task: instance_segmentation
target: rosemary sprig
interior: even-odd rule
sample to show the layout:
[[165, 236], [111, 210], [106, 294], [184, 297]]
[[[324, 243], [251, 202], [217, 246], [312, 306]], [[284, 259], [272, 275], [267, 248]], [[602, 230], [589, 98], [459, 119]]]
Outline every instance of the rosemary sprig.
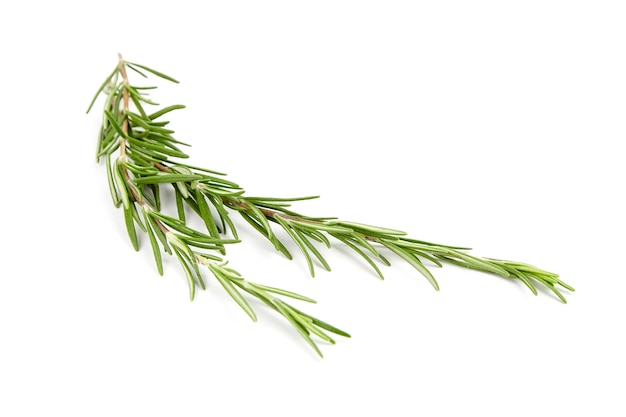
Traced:
[[[322, 355], [312, 336], [330, 343], [335, 343], [328, 333], [348, 337], [347, 333], [299, 310], [284, 301], [283, 297], [314, 303], [312, 299], [286, 290], [269, 287], [247, 281], [223, 259], [227, 246], [241, 242], [230, 213], [236, 212], [288, 259], [294, 258], [284, 243], [285, 235], [294, 242], [306, 260], [310, 274], [314, 277], [316, 264], [330, 271], [330, 265], [318, 249], [319, 244], [330, 248], [332, 243], [344, 245], [364, 260], [380, 278], [384, 278], [380, 265], [387, 266], [391, 264], [383, 252], [392, 254], [410, 264], [439, 291], [439, 286], [427, 263], [441, 267], [445, 262], [522, 281], [536, 296], [538, 285], [553, 291], [562, 302], [567, 302], [558, 287], [575, 291], [555, 274], [527, 264], [473, 256], [467, 248], [443, 245], [410, 238], [402, 231], [328, 218], [306, 216], [290, 209], [292, 203], [318, 197], [278, 198], [247, 196], [239, 185], [224, 178], [225, 174], [183, 163], [188, 156], [180, 147], [189, 145], [176, 139], [163, 116], [173, 111], [184, 109], [184, 105], [171, 105], [152, 112], [147, 111], [147, 106], [159, 106], [144, 93], [149, 88], [130, 85], [128, 69], [147, 79], [149, 74], [178, 84], [176, 79], [143, 65], [125, 61], [120, 54], [118, 64], [98, 89], [87, 110], [89, 112], [100, 94], [106, 95], [102, 124], [98, 138], [97, 159], [104, 158], [110, 192], [114, 205], [123, 209], [125, 223], [133, 248], [140, 249], [136, 227], [148, 236], [158, 272], [163, 275], [162, 252], [177, 257], [187, 279], [192, 300], [197, 286], [206, 289], [200, 267], [205, 267], [250, 318], [255, 321], [257, 316], [244, 295], [256, 298], [285, 318], [318, 354]], [[170, 188], [175, 197], [177, 218], [162, 213], [161, 195], [163, 187]], [[188, 226], [185, 208], [189, 208], [204, 222], [206, 231], [199, 231]], [[225, 237], [230, 232], [232, 239]]]

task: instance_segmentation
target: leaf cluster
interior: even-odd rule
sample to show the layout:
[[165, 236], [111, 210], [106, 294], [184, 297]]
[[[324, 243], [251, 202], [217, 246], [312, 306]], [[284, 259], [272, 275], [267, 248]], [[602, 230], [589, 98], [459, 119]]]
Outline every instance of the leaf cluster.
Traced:
[[[284, 301], [282, 297], [308, 302], [313, 300], [286, 290], [269, 287], [247, 281], [223, 259], [227, 246], [239, 242], [238, 232], [231, 215], [236, 213], [261, 235], [279, 252], [289, 259], [293, 258], [285, 239], [293, 241], [306, 261], [311, 276], [315, 276], [315, 268], [332, 269], [321, 252], [336, 244], [345, 246], [370, 266], [378, 277], [384, 278], [381, 268], [390, 265], [389, 255], [409, 263], [438, 290], [439, 286], [430, 269], [448, 263], [521, 281], [536, 295], [538, 286], [546, 287], [565, 303], [564, 297], [557, 287], [573, 291], [572, 287], [562, 282], [556, 274], [522, 263], [472, 256], [467, 248], [443, 245], [410, 238], [402, 231], [328, 218], [307, 216], [291, 210], [292, 203], [318, 197], [281, 198], [248, 196], [239, 185], [225, 178], [225, 174], [184, 163], [188, 156], [184, 149], [190, 145], [176, 139], [165, 116], [186, 106], [176, 105], [161, 107], [149, 98], [148, 93], [155, 88], [130, 85], [128, 72], [133, 71], [142, 77], [155, 76], [177, 84], [174, 78], [148, 67], [126, 61], [120, 57], [119, 63], [101, 85], [89, 106], [88, 113], [100, 94], [106, 96], [97, 149], [97, 160], [104, 159], [111, 198], [116, 207], [122, 207], [129, 238], [134, 248], [139, 249], [138, 229], [148, 236], [159, 275], [163, 273], [163, 253], [177, 257], [187, 279], [192, 300], [197, 287], [206, 288], [200, 268], [208, 270], [230, 296], [252, 320], [256, 321], [256, 315], [245, 296], [255, 298], [286, 319], [320, 356], [320, 351], [312, 336], [329, 343], [335, 343], [328, 333], [349, 337], [347, 333], [299, 310]], [[162, 212], [161, 195], [165, 188], [175, 195], [176, 218]], [[199, 231], [189, 226], [187, 218], [189, 211], [202, 220], [205, 230]]]

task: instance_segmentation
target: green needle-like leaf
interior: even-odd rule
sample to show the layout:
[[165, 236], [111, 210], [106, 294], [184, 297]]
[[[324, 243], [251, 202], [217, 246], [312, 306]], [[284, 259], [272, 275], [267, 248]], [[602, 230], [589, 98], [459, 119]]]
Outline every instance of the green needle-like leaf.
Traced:
[[331, 269], [329, 264], [317, 249], [308, 239], [303, 233], [296, 228], [292, 229], [298, 236], [301, 242], [303, 242], [310, 252], [314, 254], [314, 255], [327, 271], [330, 271]]
[[116, 189], [118, 190], [120, 198], [122, 202], [124, 209], [129, 209], [130, 205], [130, 201], [127, 189], [127, 185], [123, 177], [121, 165], [119, 159], [117, 159], [114, 166], [113, 175], [116, 185]]
[[116, 130], [117, 134], [124, 138], [128, 137], [115, 117], [107, 110], [105, 110], [104, 113], [107, 119], [111, 124], [111, 126]]
[[204, 196], [198, 187], [196, 190], [196, 201], [199, 207], [200, 215], [206, 226], [207, 230], [212, 237], [217, 238], [219, 237], [219, 232], [216, 224], [209, 207]]
[[146, 226], [144, 225], [138, 212], [137, 208], [135, 204], [131, 204], [130, 207], [132, 216], [135, 222], [143, 232], [147, 232]]
[[183, 109], [187, 106], [181, 105], [172, 105], [164, 108], [153, 113], [148, 116], [151, 120], [154, 120], [172, 111], [180, 109]]
[[128, 64], [134, 66], [132, 67], [137, 67], [145, 70], [152, 73], [157, 76], [159, 77], [175, 83], [179, 83], [180, 82], [173, 78], [160, 72], [142, 65], [134, 63], [127, 62]]
[[215, 266], [215, 264], [210, 264], [210, 268], [214, 275], [226, 291], [233, 299], [248, 315], [253, 321], [257, 321], [257, 317], [256, 315], [248, 303], [243, 297], [236, 289], [229, 280], [227, 276], [223, 273], [219, 267]]
[[177, 209], [178, 216], [180, 221], [184, 223], [185, 223], [186, 219], [184, 207], [183, 197], [180, 192], [179, 193], [177, 189], [175, 192], [175, 196]]
[[157, 268], [159, 275], [163, 276], [163, 266], [161, 252], [154, 232], [152, 228], [150, 220], [148, 215], [144, 211], [144, 219], [146, 226], [147, 231], [152, 248]]
[[171, 183], [191, 181], [203, 178], [199, 175], [172, 174], [159, 174], [157, 175], [148, 176], [137, 178], [134, 181], [135, 184], [154, 184]]
[[482, 269], [485, 271], [492, 272], [499, 275], [505, 276], [505, 277], [510, 275], [506, 270], [502, 268], [497, 265], [466, 254], [461, 252], [455, 251], [454, 256], [459, 258], [467, 262], [467, 263], [475, 266], [475, 269]]
[[337, 225], [342, 226], [367, 235], [376, 236], [403, 236], [407, 234], [402, 231], [391, 229], [378, 227], [359, 223], [341, 221], [331, 223]]
[[275, 219], [283, 228], [290, 236], [300, 249], [306, 259], [311, 277], [314, 277], [315, 275], [314, 267], [312, 259], [307, 248], [301, 239], [292, 227], [287, 221], [283, 219], [279, 216], [276, 216]]
[[316, 301], [308, 297], [289, 291], [273, 287], [270, 287], [257, 284], [248, 284], [255, 288], [267, 292], [285, 296], [291, 298], [311, 303], [316, 303]]
[[187, 263], [180, 249], [174, 246], [173, 245], [173, 249], [175, 254], [179, 260], [182, 267], [185, 272], [187, 279], [189, 287], [190, 295], [190, 300], [193, 300], [195, 296], [195, 281], [191, 269]]
[[381, 280], [384, 280], [384, 276], [378, 267], [370, 257], [363, 251], [354, 244], [347, 239], [339, 235], [334, 235], [335, 237], [358, 254], [365, 259], [368, 264], [373, 268]]
[[426, 267], [416, 257], [397, 246], [392, 243], [385, 240], [381, 240], [380, 243], [381, 243], [401, 258], [407, 262], [417, 270], [425, 277], [426, 277], [433, 287], [438, 291], [440, 289], [438, 284], [434, 277]]
[[125, 87], [132, 97], [136, 100], [141, 101], [147, 104], [153, 105], [157, 105], [159, 104], [149, 99], [144, 95], [140, 93], [131, 86], [129, 85], [125, 85]]
[[129, 68], [134, 71], [140, 75], [145, 78], [148, 78], [148, 76], [144, 74], [144, 73], [140, 71], [132, 65], [130, 63], [126, 63], [128, 68]]
[[93, 106], [98, 96], [102, 93], [105, 88], [110, 82], [113, 77], [118, 71], [118, 67], [116, 66], [112, 73], [106, 78], [96, 92], [87, 109], [86, 113], [89, 113]]
[[134, 225], [134, 221], [131, 208], [124, 208], [124, 214], [125, 222], [128, 234], [132, 244], [135, 250], [138, 251], [139, 249], [138, 240], [135, 227]]
[[346, 332], [335, 327], [316, 318], [310, 316], [292, 307], [290, 308], [301, 315], [308, 317], [311, 321], [311, 323], [319, 327], [338, 335], [349, 338], [352, 336]]
[[323, 358], [323, 355], [315, 342], [311, 338], [308, 331], [292, 316], [290, 311], [286, 309], [281, 301], [277, 300], [274, 303], [276, 308], [293, 326], [300, 334], [305, 340], [315, 351], [319, 356]]
[[106, 170], [107, 174], [108, 182], [111, 197], [115, 206], [117, 207], [121, 204], [121, 200], [118, 194], [113, 172], [111, 165], [111, 159], [109, 155], [105, 160]]
[[137, 109], [140, 112], [141, 118], [140, 118], [143, 122], [143, 120], [148, 118], [147, 114], [145, 110], [138, 99], [134, 96], [131, 96], [131, 101], [132, 99], [133, 103]]

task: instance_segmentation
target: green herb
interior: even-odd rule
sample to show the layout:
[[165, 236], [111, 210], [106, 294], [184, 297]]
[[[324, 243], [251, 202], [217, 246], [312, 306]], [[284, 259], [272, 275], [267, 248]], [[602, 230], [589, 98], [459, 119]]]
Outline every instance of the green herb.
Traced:
[[[102, 124], [98, 138], [97, 159], [104, 158], [111, 196], [115, 207], [122, 206], [128, 235], [134, 248], [139, 249], [137, 227], [148, 236], [158, 273], [163, 275], [162, 257], [164, 252], [177, 258], [187, 278], [191, 300], [197, 287], [205, 288], [201, 267], [208, 270], [230, 296], [253, 321], [258, 319], [245, 296], [256, 298], [285, 318], [318, 354], [322, 355], [313, 337], [335, 344], [329, 334], [350, 337], [347, 333], [301, 311], [284, 301], [288, 298], [313, 303], [312, 299], [286, 290], [264, 286], [246, 280], [223, 259], [227, 246], [241, 242], [230, 213], [236, 212], [289, 260], [293, 257], [284, 243], [285, 235], [295, 243], [306, 260], [310, 273], [314, 277], [316, 263], [330, 271], [330, 266], [317, 247], [321, 245], [330, 248], [332, 243], [344, 245], [364, 260], [382, 280], [383, 276], [380, 266], [390, 266], [386, 254], [394, 255], [410, 264], [439, 291], [439, 286], [425, 262], [441, 267], [443, 263], [449, 263], [522, 281], [534, 294], [538, 294], [537, 286], [546, 286], [565, 304], [565, 299], [557, 287], [575, 291], [553, 273], [522, 263], [472, 256], [467, 248], [436, 244], [410, 238], [402, 231], [328, 218], [311, 217], [290, 210], [291, 203], [318, 197], [284, 198], [249, 197], [237, 184], [224, 178], [224, 174], [185, 164], [179, 160], [189, 157], [179, 146], [189, 146], [173, 137], [174, 132], [162, 118], [168, 113], [185, 107], [182, 105], [172, 105], [153, 111], [146, 106], [158, 106], [146, 96], [144, 91], [155, 89], [130, 85], [127, 69], [131, 70], [146, 78], [151, 75], [176, 83], [174, 78], [145, 66], [125, 61], [119, 55], [119, 62], [97, 91], [87, 110], [91, 110], [99, 95], [106, 94]], [[161, 193], [164, 187], [170, 187], [175, 196], [178, 218], [163, 214], [161, 207]], [[200, 231], [187, 226], [186, 207], [203, 220], [207, 230]], [[284, 233], [282, 238], [276, 233], [282, 229]]]

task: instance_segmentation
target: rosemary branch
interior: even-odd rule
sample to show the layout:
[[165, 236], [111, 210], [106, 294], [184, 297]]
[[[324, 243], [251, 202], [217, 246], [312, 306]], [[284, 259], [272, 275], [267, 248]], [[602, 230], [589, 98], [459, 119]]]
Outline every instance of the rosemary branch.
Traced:
[[[176, 257], [187, 277], [191, 300], [197, 287], [206, 288], [199, 266], [204, 266], [253, 321], [258, 318], [243, 294], [256, 298], [285, 318], [321, 357], [321, 352], [312, 336], [330, 343], [335, 343], [328, 333], [348, 337], [347, 333], [299, 310], [284, 301], [284, 297], [314, 303], [312, 299], [289, 291], [250, 282], [228, 266], [224, 258], [227, 246], [241, 242], [230, 213], [236, 212], [288, 259], [294, 258], [274, 230], [282, 230], [297, 246], [306, 260], [310, 274], [314, 276], [316, 263], [330, 272], [330, 266], [316, 246], [320, 244], [330, 248], [332, 241], [346, 246], [363, 259], [380, 278], [385, 279], [379, 265], [392, 265], [383, 252], [392, 254], [408, 263], [426, 278], [437, 291], [439, 286], [427, 263], [439, 266], [448, 263], [521, 281], [537, 296], [537, 286], [547, 287], [565, 304], [565, 299], [558, 287], [573, 291], [572, 287], [560, 280], [558, 275], [527, 264], [471, 255], [468, 248], [437, 244], [411, 238], [401, 231], [331, 218], [312, 217], [290, 210], [291, 203], [318, 197], [312, 196], [292, 198], [251, 197], [237, 184], [225, 178], [225, 174], [183, 163], [188, 156], [179, 146], [190, 146], [174, 138], [174, 132], [162, 118], [168, 113], [186, 107], [182, 105], [167, 106], [149, 114], [145, 106], [159, 106], [149, 99], [145, 91], [157, 88], [135, 86], [130, 83], [128, 69], [147, 79], [149, 74], [176, 83], [176, 79], [146, 66], [126, 61], [119, 55], [119, 62], [97, 91], [88, 108], [89, 113], [99, 95], [106, 95], [103, 120], [98, 139], [97, 161], [104, 157], [110, 192], [115, 207], [122, 206], [128, 235], [135, 250], [140, 250], [136, 227], [148, 235], [159, 274], [163, 274], [162, 252]], [[175, 197], [177, 217], [168, 216], [161, 211], [161, 187], [171, 187]], [[206, 231], [199, 231], [189, 227], [185, 208], [189, 208], [205, 223]], [[230, 232], [232, 239], [225, 237]]]

